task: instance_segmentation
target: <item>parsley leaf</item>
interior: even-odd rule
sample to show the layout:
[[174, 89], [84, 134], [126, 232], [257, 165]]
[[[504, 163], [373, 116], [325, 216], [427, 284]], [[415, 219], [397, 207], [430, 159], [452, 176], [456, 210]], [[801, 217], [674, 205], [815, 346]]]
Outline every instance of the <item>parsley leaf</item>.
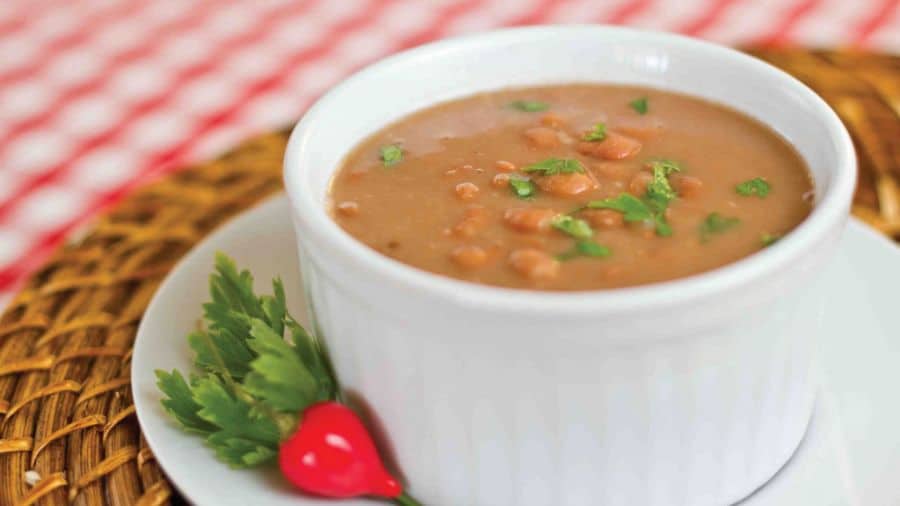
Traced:
[[779, 240], [783, 237], [779, 234], [775, 234], [763, 233], [760, 237], [760, 241], [763, 247], [766, 247], [770, 246]]
[[743, 196], [748, 196], [755, 195], [760, 198], [764, 198], [771, 192], [771, 187], [768, 182], [761, 178], [759, 177], [746, 181], [736, 185], [735, 190], [737, 193]]
[[577, 218], [575, 218], [570, 215], [563, 214], [553, 218], [551, 225], [558, 230], [577, 239], [590, 239], [593, 235], [593, 231], [589, 224], [584, 220]]
[[521, 199], [525, 199], [534, 196], [536, 189], [535, 185], [531, 180], [520, 177], [511, 177], [509, 180], [509, 185], [515, 195]]
[[295, 413], [316, 402], [329, 399], [332, 392], [329, 390], [330, 382], [320, 385], [312, 371], [304, 363], [297, 351], [296, 347], [288, 343], [280, 334], [276, 334], [271, 328], [259, 320], [255, 320], [251, 329], [252, 338], [248, 342], [250, 346], [258, 355], [251, 365], [252, 369], [244, 381], [245, 390], [275, 410]]
[[582, 256], [592, 258], [604, 258], [609, 256], [612, 254], [611, 250], [607, 247], [588, 240], [579, 240], [572, 249], [556, 256], [559, 261], [563, 261], [570, 260]]
[[547, 110], [549, 108], [549, 104], [543, 102], [537, 101], [521, 100], [517, 100], [508, 104], [508, 107], [524, 112], [539, 112]]
[[576, 248], [583, 256], [594, 257], [606, 257], [611, 255], [611, 251], [609, 248], [590, 241], [580, 241], [576, 244]]
[[641, 200], [625, 192], [617, 197], [588, 202], [587, 207], [613, 209], [623, 213], [623, 219], [628, 222], [652, 220], [657, 235], [663, 237], [671, 236], [672, 230], [665, 217], [665, 212], [670, 202], [677, 196], [668, 179], [669, 175], [682, 170], [678, 163], [667, 160], [657, 160], [649, 163], [653, 173], [653, 179], [648, 185], [646, 195]]
[[709, 214], [700, 226], [699, 230], [700, 234], [701, 242], [706, 242], [715, 234], [721, 234], [731, 229], [740, 224], [740, 220], [735, 217], [727, 217], [715, 212]]
[[607, 137], [606, 130], [606, 125], [601, 122], [594, 125], [593, 130], [585, 134], [583, 138], [584, 141], [595, 142], [602, 141]]
[[677, 163], [667, 160], [658, 160], [650, 162], [650, 166], [653, 173], [653, 178], [648, 185], [647, 190], [646, 197], [649, 202], [656, 212], [663, 212], [671, 201], [675, 199], [677, 194], [669, 182], [668, 177], [672, 173], [682, 171], [681, 167]]
[[672, 228], [668, 223], [664, 215], [660, 214], [660, 215], [655, 216], [654, 226], [655, 224], [655, 231], [658, 236], [664, 237], [668, 237], [672, 235]]
[[380, 148], [380, 156], [384, 167], [390, 167], [402, 161], [403, 155], [403, 150], [397, 145], [385, 145]]
[[631, 101], [628, 105], [635, 111], [641, 115], [645, 115], [648, 111], [648, 97], [641, 97]]
[[215, 375], [208, 375], [203, 377], [195, 378], [192, 382], [193, 397], [203, 407], [196, 413], [199, 417], [216, 426], [220, 429], [209, 435], [207, 441], [219, 457], [233, 467], [248, 467], [264, 461], [276, 455], [281, 436], [278, 424], [273, 418], [255, 409], [251, 404], [229, 391], [222, 379]]
[[186, 431], [199, 434], [208, 434], [217, 430], [216, 426], [208, 422], [197, 415], [202, 406], [195, 401], [191, 389], [179, 371], [174, 370], [170, 373], [160, 370], [155, 371], [158, 388], [167, 394], [168, 398], [161, 401], [165, 411], [175, 418]]
[[230, 389], [221, 378], [215, 375], [208, 375], [194, 378], [191, 385], [194, 397], [202, 407], [197, 413], [199, 417], [228, 431], [265, 443], [277, 444], [281, 438], [276, 424], [270, 419], [252, 409], [252, 406], [237, 397]]
[[627, 222], [637, 222], [649, 220], [653, 222], [656, 234], [662, 237], [667, 237], [672, 234], [672, 230], [667, 222], [663, 213], [665, 208], [658, 212], [654, 211], [649, 198], [639, 199], [628, 193], [622, 193], [618, 197], [592, 201], [588, 202], [586, 207], [594, 209], [612, 209], [623, 213], [623, 219]]
[[[283, 285], [277, 278], [273, 282], [273, 295], [259, 296], [253, 291], [253, 278], [247, 270], [239, 271], [232, 260], [217, 253], [214, 273], [210, 278], [211, 301], [203, 306], [206, 328], [189, 334], [188, 341], [195, 354], [194, 365], [200, 372], [187, 382], [179, 371], [156, 371], [158, 388], [165, 396], [161, 401], [164, 408], [186, 431], [205, 436], [208, 444], [220, 459], [234, 467], [250, 467], [272, 460], [277, 454], [281, 439], [295, 429], [298, 413], [313, 402], [337, 398], [338, 387], [326, 356], [318, 340], [308, 334], [287, 312]], [[289, 341], [284, 338], [285, 330], [290, 336]]]
[[652, 212], [646, 203], [630, 194], [626, 193], [622, 193], [618, 197], [592, 201], [588, 202], [586, 206], [593, 209], [612, 209], [623, 213], [623, 219], [627, 222], [637, 222], [654, 218]]
[[549, 158], [544, 160], [524, 167], [522, 170], [527, 173], [535, 173], [544, 176], [548, 176], [560, 174], [579, 173], [584, 173], [585, 170], [581, 162], [576, 159], [567, 159]]

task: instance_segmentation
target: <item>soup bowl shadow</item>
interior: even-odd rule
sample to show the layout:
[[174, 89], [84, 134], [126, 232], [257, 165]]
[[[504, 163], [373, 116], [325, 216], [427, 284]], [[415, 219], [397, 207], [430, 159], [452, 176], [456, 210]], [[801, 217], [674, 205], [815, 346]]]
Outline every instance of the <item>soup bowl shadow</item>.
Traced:
[[[286, 152], [285, 175], [305, 286], [316, 331], [327, 345], [342, 384], [378, 413], [384, 440], [413, 490], [426, 504], [509, 505], [526, 506], [604, 504], [694, 505], [734, 503], [758, 488], [785, 463], [799, 444], [811, 415], [816, 387], [811, 370], [819, 322], [819, 303], [826, 294], [814, 284], [830, 258], [848, 215], [855, 179], [855, 160], [850, 137], [836, 115], [818, 96], [794, 78], [741, 52], [679, 36], [600, 26], [549, 26], [505, 30], [437, 42], [395, 55], [358, 72], [318, 100], [294, 129]], [[378, 129], [415, 111], [451, 99], [502, 88], [577, 82], [631, 84], [688, 94], [725, 104], [766, 124], [794, 145], [812, 172], [817, 199], [810, 217], [775, 245], [728, 266], [683, 279], [639, 287], [587, 292], [553, 293], [482, 286], [427, 273], [384, 257], [350, 237], [333, 222], [327, 211], [330, 179], [352, 147]]]

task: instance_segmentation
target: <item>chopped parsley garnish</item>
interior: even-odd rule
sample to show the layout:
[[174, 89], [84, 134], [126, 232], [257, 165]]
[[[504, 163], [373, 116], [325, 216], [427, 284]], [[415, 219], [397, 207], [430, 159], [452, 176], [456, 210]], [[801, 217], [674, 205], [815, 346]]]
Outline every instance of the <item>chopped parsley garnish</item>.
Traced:
[[543, 102], [537, 101], [521, 100], [517, 100], [508, 104], [509, 107], [523, 112], [539, 112], [547, 110], [549, 108], [549, 104]]
[[668, 175], [683, 170], [677, 163], [667, 160], [658, 160], [650, 163], [650, 167], [653, 171], [653, 179], [648, 186], [647, 192], [643, 198], [639, 198], [625, 192], [616, 197], [588, 202], [586, 207], [596, 209], [611, 209], [623, 213], [623, 219], [627, 222], [653, 221], [657, 236], [666, 237], [672, 234], [672, 228], [667, 222], [664, 214], [669, 204], [677, 195], [668, 180]]
[[588, 223], [584, 220], [567, 215], [559, 215], [552, 219], [551, 225], [558, 230], [568, 235], [577, 239], [590, 239], [593, 235], [593, 231]]
[[584, 141], [595, 142], [602, 141], [607, 137], [606, 130], [606, 125], [601, 122], [594, 125], [593, 130], [585, 134], [583, 138]]
[[770, 246], [779, 240], [783, 237], [779, 234], [775, 234], [763, 233], [760, 237], [760, 241], [763, 247], [766, 247]]
[[626, 193], [622, 193], [617, 197], [591, 201], [586, 204], [587, 208], [598, 209], [612, 209], [623, 213], [623, 219], [627, 222], [635, 222], [648, 220], [653, 218], [653, 213], [645, 202], [630, 194]]
[[397, 145], [387, 145], [380, 148], [380, 156], [384, 166], [387, 167], [397, 164], [403, 159], [403, 150]]
[[586, 207], [594, 209], [609, 209], [618, 211], [622, 213], [624, 221], [629, 222], [636, 222], [651, 221], [654, 225], [656, 234], [662, 237], [667, 237], [671, 235], [672, 231], [664, 216], [664, 210], [657, 212], [654, 211], [648, 198], [643, 199], [639, 199], [628, 193], [622, 193], [618, 197], [592, 201], [588, 202]]
[[655, 216], [655, 231], [658, 236], [664, 237], [668, 237], [672, 235], [672, 228], [668, 223], [664, 215], [660, 214]]
[[656, 160], [649, 163], [653, 173], [653, 180], [648, 184], [646, 196], [658, 212], [664, 211], [669, 202], [677, 196], [668, 179], [669, 175], [682, 170], [678, 163], [668, 160]]
[[535, 185], [531, 180], [520, 177], [511, 177], [509, 180], [509, 185], [515, 195], [520, 198], [525, 199], [534, 196], [536, 189]]
[[648, 164], [655, 174], [660, 173], [665, 176], [669, 175], [676, 172], [681, 172], [682, 168], [678, 162], [666, 159], [656, 159], [658, 160], [653, 160]]
[[657, 235], [666, 237], [671, 235], [672, 231], [665, 218], [664, 214], [670, 202], [676, 198], [677, 194], [671, 185], [668, 179], [668, 175], [675, 172], [679, 172], [683, 169], [676, 163], [668, 160], [659, 160], [649, 163], [653, 173], [653, 179], [648, 185], [644, 200], [650, 207], [654, 214], [656, 230]]
[[607, 247], [588, 240], [579, 240], [572, 249], [556, 256], [559, 261], [564, 261], [579, 257], [602, 258], [610, 256], [612, 251]]
[[546, 176], [561, 174], [580, 173], [584, 173], [585, 169], [579, 161], [575, 159], [566, 159], [551, 158], [526, 166], [522, 170], [527, 173], [535, 173], [539, 175]]
[[699, 232], [700, 234], [701, 242], [706, 242], [710, 239], [712, 235], [723, 233], [731, 229], [740, 224], [740, 220], [735, 217], [727, 217], [715, 212], [709, 214], [700, 226]]
[[641, 97], [632, 101], [628, 104], [631, 108], [639, 114], [642, 115], [646, 114], [648, 111], [648, 97]]
[[589, 241], [579, 241], [576, 245], [576, 250], [584, 256], [593, 257], [606, 257], [611, 255], [611, 251], [608, 247]]
[[761, 178], [759, 177], [746, 181], [736, 185], [735, 189], [737, 193], [743, 196], [750, 196], [755, 195], [761, 198], [765, 198], [770, 193], [771, 189], [770, 184]]

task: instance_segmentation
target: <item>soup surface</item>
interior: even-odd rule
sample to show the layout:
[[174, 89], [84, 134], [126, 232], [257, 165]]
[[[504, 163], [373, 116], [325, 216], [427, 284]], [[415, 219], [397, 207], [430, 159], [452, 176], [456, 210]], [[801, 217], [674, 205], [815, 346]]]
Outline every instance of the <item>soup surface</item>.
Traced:
[[812, 182], [803, 161], [788, 143], [763, 124], [726, 107], [692, 97], [646, 88], [580, 84], [498, 91], [472, 96], [420, 111], [382, 129], [354, 149], [334, 177], [331, 190], [331, 211], [336, 222], [354, 238], [383, 254], [420, 269], [478, 283], [527, 289], [582, 290], [629, 286], [679, 278], [722, 266], [765, 248], [799, 224], [811, 211]]

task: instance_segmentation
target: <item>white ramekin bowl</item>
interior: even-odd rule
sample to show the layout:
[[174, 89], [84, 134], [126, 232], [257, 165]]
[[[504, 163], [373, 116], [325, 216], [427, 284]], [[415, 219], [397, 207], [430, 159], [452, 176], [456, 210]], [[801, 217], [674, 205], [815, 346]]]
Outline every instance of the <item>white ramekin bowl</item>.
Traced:
[[[372, 421], [383, 433], [384, 445], [415, 493], [429, 505], [505, 506], [586, 505], [710, 505], [736, 502], [767, 481], [786, 461], [800, 442], [811, 414], [816, 388], [810, 368], [818, 322], [815, 300], [824, 294], [811, 288], [844, 227], [856, 176], [852, 142], [838, 118], [817, 95], [789, 75], [737, 51], [678, 36], [598, 26], [559, 26], [506, 30], [439, 42], [398, 54], [355, 74], [318, 101], [294, 129], [286, 154], [285, 175], [316, 332], [326, 341], [345, 391], [372, 409]], [[810, 217], [776, 245], [724, 268], [680, 280], [635, 288], [573, 293], [518, 291], [466, 283], [416, 270], [374, 252], [343, 232], [325, 212], [330, 179], [350, 149], [377, 129], [416, 110], [457, 97], [500, 88], [571, 82], [628, 83], [687, 93], [730, 105], [773, 127], [799, 150], [816, 179], [817, 203]]]

